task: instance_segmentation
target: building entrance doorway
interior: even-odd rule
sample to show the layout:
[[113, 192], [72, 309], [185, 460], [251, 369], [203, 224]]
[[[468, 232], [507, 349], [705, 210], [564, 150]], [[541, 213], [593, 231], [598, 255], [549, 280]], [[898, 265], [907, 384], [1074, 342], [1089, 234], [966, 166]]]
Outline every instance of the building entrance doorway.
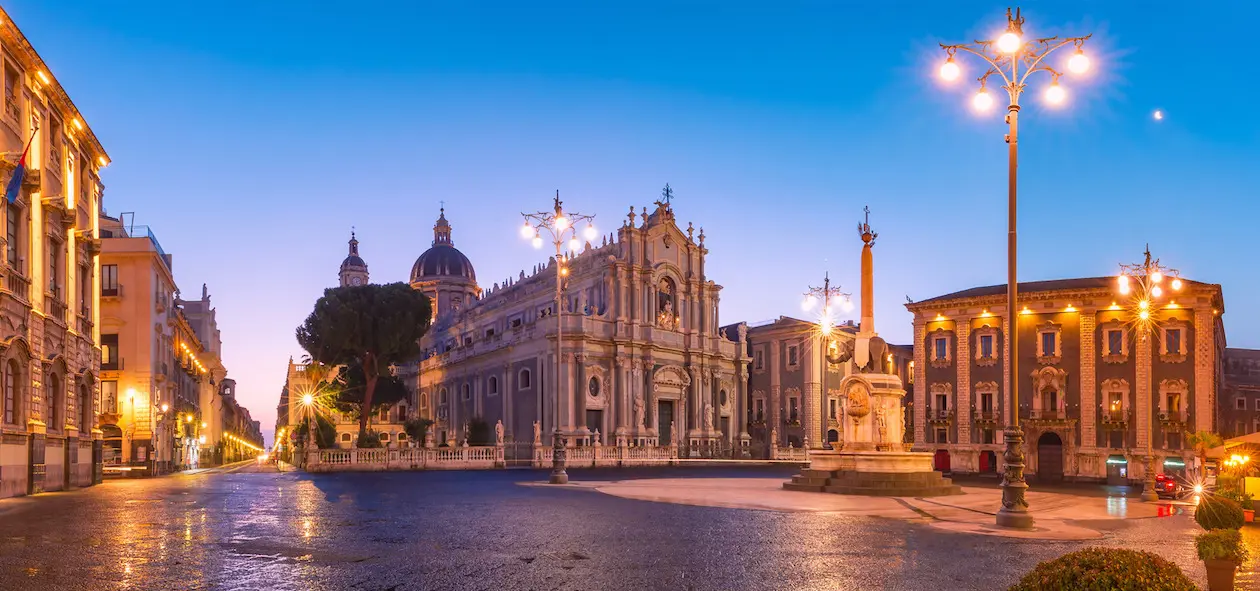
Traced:
[[995, 452], [990, 450], [985, 450], [980, 453], [979, 460], [979, 473], [995, 473], [997, 469], [997, 461]]
[[1053, 432], [1046, 432], [1039, 437], [1037, 452], [1038, 466], [1036, 474], [1038, 480], [1044, 482], [1052, 482], [1063, 481], [1063, 449], [1062, 440], [1059, 435]]
[[658, 445], [665, 446], [673, 441], [674, 434], [672, 430], [674, 419], [674, 401], [659, 401], [657, 412], [658, 424], [657, 426], [659, 437]]
[[943, 449], [935, 451], [934, 460], [934, 469], [939, 472], [946, 473], [950, 472], [950, 455], [948, 451]]

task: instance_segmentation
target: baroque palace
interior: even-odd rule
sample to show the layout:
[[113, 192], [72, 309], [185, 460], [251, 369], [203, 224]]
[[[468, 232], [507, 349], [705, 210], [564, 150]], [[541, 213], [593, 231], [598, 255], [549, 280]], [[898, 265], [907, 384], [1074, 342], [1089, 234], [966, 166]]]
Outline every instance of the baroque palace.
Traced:
[[96, 419], [100, 359], [98, 321], [98, 214], [103, 189], [98, 173], [110, 161], [99, 141], [48, 67], [6, 13], [0, 10], [0, 43], [2, 47], [3, 106], [0, 110], [1, 178], [7, 180], [24, 171], [2, 209], [5, 222], [3, 278], [0, 291], [0, 498], [89, 485], [98, 481], [101, 454]]
[[1157, 471], [1179, 473], [1194, 455], [1184, 442], [1186, 432], [1217, 429], [1217, 391], [1224, 353], [1223, 304], [1221, 286], [1178, 279], [1178, 290], [1160, 306], [1161, 322], [1150, 330], [1139, 330], [1132, 320], [1135, 312], [1117, 292], [1117, 277], [1099, 277], [1019, 284], [1019, 376], [1007, 375], [1005, 335], [1010, 327], [1005, 285], [975, 288], [905, 305], [914, 316], [914, 439], [917, 449], [935, 452], [937, 469], [959, 472], [998, 473], [1002, 468], [1002, 430], [1012, 419], [1008, 392], [1012, 377], [1019, 382], [1019, 423], [1024, 432], [1027, 472], [1039, 480], [1107, 481], [1116, 484], [1141, 481], [1145, 475], [1145, 457], [1153, 456]]
[[[746, 446], [746, 359], [743, 329], [733, 329], [739, 342], [730, 341], [719, 327], [719, 286], [706, 275], [704, 233], [678, 227], [667, 198], [652, 213], [631, 211], [623, 225], [596, 245], [589, 243], [567, 263], [569, 272], [560, 310], [555, 310], [556, 259], [482, 289], [470, 261], [454, 246], [451, 226], [442, 211], [435, 226], [433, 246], [418, 258], [411, 272], [411, 286], [426, 293], [434, 303], [435, 324], [421, 342], [424, 352], [420, 362], [399, 372], [415, 389], [419, 415], [435, 420], [434, 433], [450, 445], [465, 438], [472, 420], [502, 426], [510, 451], [525, 459], [541, 433], [551, 434], [557, 417], [555, 385], [559, 384], [559, 425], [570, 446], [620, 442], [647, 446], [675, 444], [689, 455], [727, 454]], [[557, 376], [555, 350], [557, 313], [563, 325], [564, 347]]]

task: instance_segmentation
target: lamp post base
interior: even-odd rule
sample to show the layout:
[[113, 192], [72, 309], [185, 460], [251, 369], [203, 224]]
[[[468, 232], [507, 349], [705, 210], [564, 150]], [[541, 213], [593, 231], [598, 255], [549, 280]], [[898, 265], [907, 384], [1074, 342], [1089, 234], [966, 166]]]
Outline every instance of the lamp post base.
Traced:
[[1146, 475], [1144, 489], [1140, 497], [1142, 501], [1149, 502], [1157, 502], [1159, 498], [1157, 490], [1156, 475], [1153, 455], [1145, 457]]
[[1004, 431], [1006, 447], [1004, 454], [1005, 472], [1001, 486], [1002, 490], [1002, 505], [996, 516], [996, 526], [1021, 529], [1033, 529], [1034, 519], [1028, 511], [1028, 504], [1025, 498], [1025, 493], [1028, 487], [1023, 476], [1024, 458], [1022, 447], [1023, 439], [1022, 428], [1009, 428]]
[[553, 434], [553, 468], [549, 478], [549, 484], [567, 484], [569, 481], [565, 467], [566, 463], [566, 451], [560, 430], [557, 428]]

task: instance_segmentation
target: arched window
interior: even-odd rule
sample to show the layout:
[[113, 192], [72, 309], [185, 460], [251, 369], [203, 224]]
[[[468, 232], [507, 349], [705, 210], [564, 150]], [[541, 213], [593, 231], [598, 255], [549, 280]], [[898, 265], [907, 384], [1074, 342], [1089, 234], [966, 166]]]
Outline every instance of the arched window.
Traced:
[[531, 388], [531, 375], [530, 370], [526, 369], [521, 369], [518, 378], [518, 382], [519, 388], [524, 389]]
[[439, 404], [443, 405], [447, 404], [448, 400], [448, 394], [446, 388], [442, 388], [439, 392]]
[[657, 320], [659, 325], [672, 325], [676, 323], [679, 313], [677, 306], [676, 290], [674, 282], [670, 277], [665, 277], [659, 280], [657, 298]]
[[491, 376], [487, 382], [487, 389], [489, 395], [498, 395], [498, 384], [497, 377]]
[[349, 433], [342, 433], [341, 436], [341, 441], [347, 443], [351, 442], [351, 434]]
[[721, 389], [719, 393], [719, 405], [722, 407], [726, 407], [728, 404], [728, 397], [726, 389]]
[[79, 385], [78, 407], [80, 416], [79, 429], [83, 432], [87, 432], [94, 428], [94, 415], [93, 402], [90, 395], [90, 390], [86, 382]]
[[3, 386], [3, 421], [7, 424], [17, 424], [21, 417], [18, 407], [20, 400], [17, 390], [19, 382], [19, 368], [16, 360], [10, 360], [4, 365]]
[[61, 384], [59, 376], [54, 373], [49, 375], [48, 379], [46, 393], [48, 412], [46, 418], [47, 428], [52, 431], [60, 431], [64, 422], [62, 415], [62, 399]]

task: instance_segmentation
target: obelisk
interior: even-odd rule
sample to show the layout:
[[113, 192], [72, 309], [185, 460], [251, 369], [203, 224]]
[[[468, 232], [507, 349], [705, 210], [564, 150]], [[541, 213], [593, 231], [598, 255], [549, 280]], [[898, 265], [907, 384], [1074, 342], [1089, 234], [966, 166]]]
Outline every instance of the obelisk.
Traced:
[[871, 338], [876, 336], [874, 324], [873, 269], [873, 246], [878, 234], [871, 229], [869, 222], [869, 207], [864, 207], [865, 220], [857, 225], [859, 234], [864, 244], [861, 255], [861, 314], [858, 334], [856, 339], [854, 360], [858, 368], [866, 367], [870, 359], [871, 349], [870, 344]]

